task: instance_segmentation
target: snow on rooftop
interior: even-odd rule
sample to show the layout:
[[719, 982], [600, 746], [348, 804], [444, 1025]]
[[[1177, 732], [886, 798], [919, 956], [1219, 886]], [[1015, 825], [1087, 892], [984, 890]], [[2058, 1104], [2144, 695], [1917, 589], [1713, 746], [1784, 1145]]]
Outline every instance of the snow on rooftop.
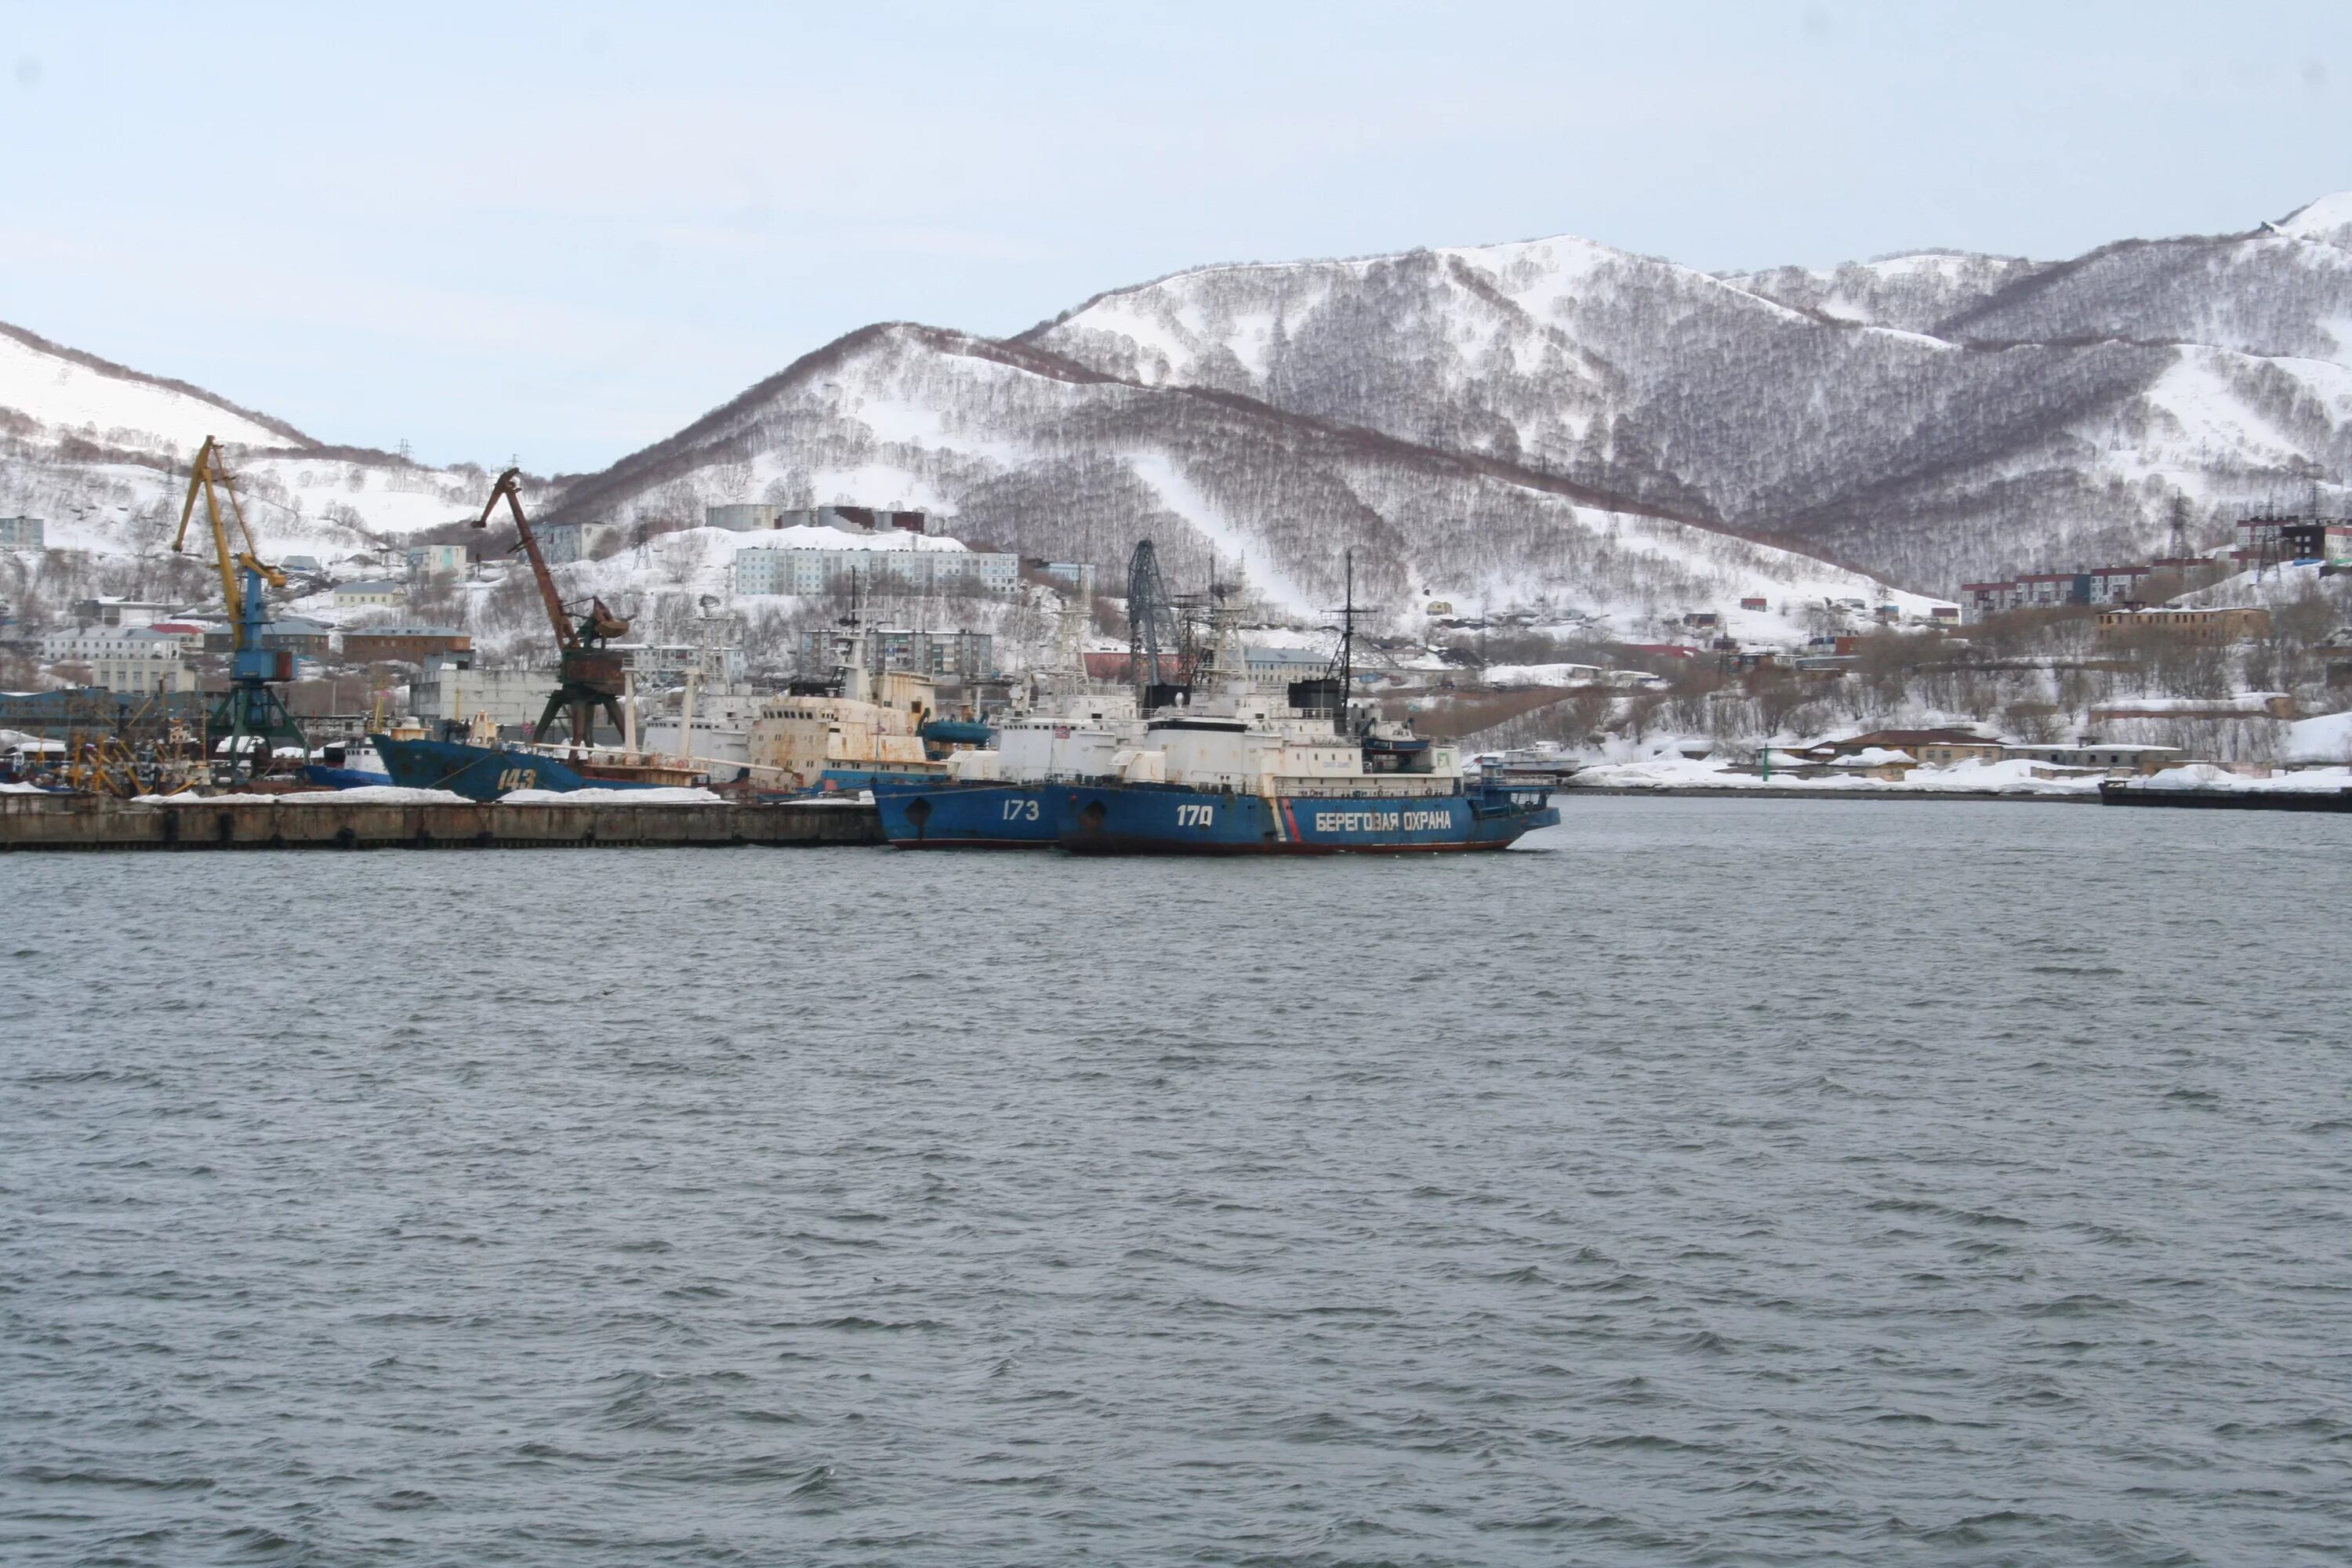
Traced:
[[740, 533], [723, 530], [703, 529], [684, 531], [717, 536], [714, 542], [738, 550], [749, 548], [823, 550], [965, 552], [969, 547], [958, 540], [940, 535], [927, 535], [897, 529], [880, 530], [871, 533], [856, 533], [820, 525], [799, 525], [787, 528]]

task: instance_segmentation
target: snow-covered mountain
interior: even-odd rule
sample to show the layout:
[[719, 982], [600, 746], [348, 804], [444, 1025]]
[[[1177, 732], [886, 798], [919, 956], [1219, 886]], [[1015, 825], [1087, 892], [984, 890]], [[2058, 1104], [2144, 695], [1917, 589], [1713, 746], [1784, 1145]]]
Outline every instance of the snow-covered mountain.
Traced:
[[866, 329], [809, 356], [683, 432], [572, 488], [565, 504], [578, 515], [687, 515], [705, 500], [761, 498], [917, 505], [961, 513], [967, 530], [1035, 552], [1114, 562], [1135, 535], [1156, 531], [1234, 553], [1304, 604], [1329, 596], [1340, 545], [1365, 546], [1392, 602], [1420, 591], [1582, 605], [1675, 601], [1753, 573], [1757, 593], [1837, 569], [1789, 559], [1789, 548], [1904, 586], [1946, 595], [1973, 575], [2139, 557], [2160, 547], [2174, 497], [2184, 495], [2209, 542], [2246, 505], [2302, 502], [2314, 480], [2339, 486], [2352, 464], [2352, 196], [2335, 196], [2243, 235], [2117, 243], [2064, 263], [1935, 252], [1842, 267], [1717, 277], [1573, 237], [1329, 262], [1209, 267], [1102, 295], [1007, 342], [901, 324]]
[[[1880, 584], [1947, 598], [1975, 576], [2142, 557], [2159, 548], [2177, 497], [2211, 543], [2242, 507], [2301, 503], [2317, 483], [2336, 510], [2352, 458], [2352, 195], [2237, 235], [2116, 243], [2066, 262], [1932, 251], [1840, 267], [1716, 276], [1574, 237], [1294, 264], [1209, 267], [1104, 294], [1008, 342], [899, 322], [866, 328], [805, 356], [677, 435], [565, 488], [551, 517], [698, 523], [706, 504], [745, 500], [915, 507], [952, 514], [964, 539], [1117, 569], [1137, 537], [1153, 535], [1185, 579], [1238, 557], [1269, 599], [1305, 610], [1334, 602], [1349, 545], [1370, 598], [1406, 613], [1433, 599], [1587, 615], [1625, 632], [1738, 598], [1879, 597]], [[65, 537], [100, 545], [170, 489], [169, 469], [204, 432], [233, 441], [247, 485], [293, 534], [393, 534], [450, 520], [478, 503], [481, 476], [320, 445], [278, 421], [11, 332], [0, 340], [0, 510], [65, 515]]]
[[1136, 538], [1151, 535], [1181, 580], [1202, 581], [1214, 554], [1275, 605], [1307, 615], [1338, 603], [1351, 545], [1360, 595], [1408, 616], [1434, 597], [1458, 607], [1521, 605], [1606, 622], [1622, 636], [1654, 619], [1751, 595], [1800, 601], [1877, 594], [1870, 575], [1672, 516], [1556, 475], [1286, 411], [1213, 387], [1146, 384], [1035, 348], [903, 323], [867, 328], [807, 357], [677, 436], [565, 490], [555, 517], [691, 521], [710, 502], [763, 499], [798, 507], [845, 499], [953, 513], [960, 535], [1032, 556], [1120, 565]]
[[477, 468], [434, 469], [379, 450], [328, 446], [281, 420], [244, 408], [193, 384], [147, 374], [50, 342], [24, 329], [0, 323], [0, 515], [43, 517], [50, 546], [119, 555], [151, 553], [176, 522], [191, 460], [207, 435], [224, 444], [254, 527], [271, 553], [344, 554], [478, 512], [488, 484]]

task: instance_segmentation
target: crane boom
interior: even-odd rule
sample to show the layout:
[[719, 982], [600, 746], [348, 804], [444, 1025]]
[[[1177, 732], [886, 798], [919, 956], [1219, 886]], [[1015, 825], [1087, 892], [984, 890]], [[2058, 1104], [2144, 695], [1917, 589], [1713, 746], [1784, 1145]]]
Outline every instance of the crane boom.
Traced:
[[[215, 439], [207, 436], [194, 461], [178, 532], [172, 546], [174, 552], [184, 552], [185, 537], [201, 491], [214, 542], [215, 563], [222, 584], [226, 611], [239, 650], [247, 647], [244, 591], [238, 580], [240, 567], [276, 588], [284, 589], [288, 583], [281, 570], [260, 560], [258, 548], [245, 515], [232, 478], [221, 462]], [[247, 547], [241, 552], [233, 550], [218, 498], [222, 490], [228, 496], [229, 511]]]
[[228, 622], [233, 628], [242, 623], [242, 601], [234, 560], [213, 484], [214, 438], [206, 437], [194, 462], [178, 533], [172, 547], [174, 552], [184, 552], [185, 538], [201, 489], [215, 545], [215, 564], [220, 576]]
[[578, 633], [562, 603], [550, 570], [526, 519], [519, 496], [520, 469], [511, 468], [499, 475], [479, 517], [473, 526], [487, 527], [490, 515], [502, 497], [507, 502], [518, 530], [520, 543], [528, 559], [561, 649], [572, 650], [579, 646]]
[[[289, 582], [281, 570], [263, 561], [215, 439], [207, 436], [194, 458], [173, 552], [183, 552], [199, 493], [203, 498], [232, 636], [231, 686], [209, 717], [212, 731], [225, 738], [226, 764], [232, 773], [252, 777], [272, 768], [281, 742], [307, 756], [307, 745], [299, 727], [271, 684], [290, 681], [295, 675], [292, 653], [266, 647], [267, 606], [263, 585], [283, 590]], [[224, 489], [245, 550], [234, 551], [219, 498]]]
[[564, 604], [520, 500], [520, 470], [512, 467], [499, 475], [475, 527], [485, 527], [501, 497], [506, 500], [518, 530], [519, 547], [527, 555], [559, 647], [560, 682], [533, 730], [533, 744], [542, 742], [558, 714], [569, 714], [569, 733], [574, 746], [593, 743], [594, 712], [601, 707], [617, 729], [626, 730], [618, 701], [625, 685], [624, 656], [604, 647], [608, 639], [627, 635], [630, 623], [612, 614], [599, 598], [592, 598], [589, 611], [575, 622]]

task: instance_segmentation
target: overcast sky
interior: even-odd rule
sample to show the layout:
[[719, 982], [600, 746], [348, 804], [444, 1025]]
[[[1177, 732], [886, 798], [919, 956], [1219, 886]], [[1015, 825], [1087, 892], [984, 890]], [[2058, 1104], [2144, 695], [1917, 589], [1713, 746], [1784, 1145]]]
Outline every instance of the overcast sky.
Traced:
[[1105, 289], [1203, 262], [1358, 254], [1569, 233], [1714, 270], [1946, 247], [2060, 258], [2121, 237], [2241, 230], [2352, 183], [2352, 5], [2137, 4], [1360, 5], [1036, 5], [160, 6], [0, 2], [0, 320], [288, 419], [320, 438], [554, 471], [592, 469], [663, 436], [844, 331], [893, 318], [1009, 334]]

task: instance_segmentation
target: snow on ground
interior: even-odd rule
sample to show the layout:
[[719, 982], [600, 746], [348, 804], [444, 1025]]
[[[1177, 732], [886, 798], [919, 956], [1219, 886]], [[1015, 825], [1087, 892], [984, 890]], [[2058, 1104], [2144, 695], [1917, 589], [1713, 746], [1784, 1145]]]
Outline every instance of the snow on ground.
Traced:
[[1184, 477], [1166, 456], [1159, 453], [1136, 453], [1127, 459], [1135, 475], [1157, 492], [1167, 506], [1202, 536], [1214, 552], [1242, 558], [1244, 574], [1251, 587], [1269, 604], [1307, 617], [1315, 616], [1317, 601], [1285, 576], [1273, 571], [1267, 563], [1267, 552], [1261, 547], [1251, 560], [1251, 541]]
[[2210, 763], [2189, 763], [2129, 783], [2134, 790], [2203, 790], [2239, 793], [2332, 793], [2352, 787], [2352, 766], [2309, 768], [2259, 777], [2240, 774]]
[[[231, 462], [238, 500], [265, 560], [307, 552], [330, 564], [374, 549], [376, 535], [394, 541], [424, 529], [478, 517], [487, 485], [464, 473], [291, 456]], [[185, 496], [186, 473], [131, 464], [89, 464], [63, 469], [30, 461], [0, 476], [0, 515], [22, 514], [44, 518], [48, 546], [123, 555], [168, 547]], [[191, 551], [210, 552], [202, 513], [192, 524]], [[239, 548], [233, 519], [225, 518]]]
[[[2179, 423], [2179, 434], [2171, 445], [2175, 458], [2189, 458], [2206, 446], [2252, 467], [2294, 462], [2302, 447], [2296, 439], [2251, 406], [2230, 379], [2231, 369], [2270, 363], [2305, 369], [2302, 380], [2321, 382], [2315, 394], [2341, 406], [2347, 375], [2342, 369], [2319, 361], [2272, 362], [2219, 348], [2184, 347], [2176, 351], [2175, 363], [2160, 375], [2145, 397]], [[2335, 398], [2326, 397], [2328, 381], [2336, 383]]]
[[514, 790], [499, 798], [501, 805], [663, 805], [726, 804], [724, 798], [709, 790], [698, 787], [665, 787], [636, 789], [593, 787], [566, 792], [538, 790]]
[[1498, 665], [1487, 667], [1483, 673], [1486, 683], [1493, 686], [1527, 686], [1566, 687], [1592, 684], [1600, 679], [1602, 673], [1598, 666], [1572, 663], [1548, 663], [1529, 665]]
[[2352, 710], [2299, 721], [2287, 725], [2279, 751], [2281, 761], [2297, 763], [2352, 763]]
[[1859, 791], [1895, 794], [2004, 794], [2042, 795], [2095, 795], [2100, 779], [2095, 775], [2047, 778], [2034, 776], [2037, 764], [2020, 760], [1988, 763], [1967, 762], [1939, 768], [1916, 767], [1900, 781], [1850, 775], [1808, 778], [1776, 773], [1768, 782], [1752, 772], [1734, 772], [1721, 760], [1661, 756], [1633, 763], [1599, 764], [1579, 773], [1568, 787], [1769, 789], [1776, 792], [1843, 794]]
[[848, 504], [875, 506], [889, 510], [912, 510], [942, 516], [953, 516], [958, 510], [952, 500], [929, 480], [905, 468], [884, 462], [874, 462], [850, 467], [820, 467], [810, 471], [807, 484], [818, 505]]
[[286, 436], [205, 399], [130, 376], [112, 374], [40, 349], [0, 331], [0, 406], [21, 412], [59, 435], [89, 433], [103, 444], [140, 450], [163, 451], [173, 447], [191, 457], [207, 435], [225, 442], [263, 447], [290, 446]]
[[2258, 717], [2268, 714], [2270, 703], [2287, 695], [2279, 692], [2252, 691], [2217, 699], [2160, 697], [2118, 697], [2108, 700], [2102, 708], [2136, 714], [2190, 713], [2204, 714], [2225, 712]]
[[289, 804], [329, 802], [339, 803], [410, 805], [473, 805], [467, 796], [445, 790], [387, 785], [357, 786], [324, 794], [310, 794], [277, 797]]
[[2321, 197], [2299, 209], [2279, 225], [2284, 233], [2293, 237], [2342, 241], [2352, 239], [2352, 192], [2343, 192]]
[[1029, 450], [1017, 443], [948, 429], [945, 412], [936, 405], [870, 395], [857, 399], [851, 409], [879, 442], [982, 458], [1010, 468], [1029, 457]]
[[1157, 291], [1169, 286], [1163, 283], [1150, 289], [1115, 294], [1088, 306], [1059, 329], [1069, 332], [1097, 331], [1127, 339], [1136, 348], [1135, 374], [1143, 384], [1159, 384], [1164, 377], [1181, 381], [1189, 374], [1194, 356], [1189, 344], [1160, 317], [1168, 308], [1167, 296]]
[[2291, 604], [2321, 591], [2320, 563], [2285, 563], [2264, 571], [2246, 570], [2208, 587], [2180, 595], [2169, 607], [2200, 608], [2252, 606], [2273, 608]]

